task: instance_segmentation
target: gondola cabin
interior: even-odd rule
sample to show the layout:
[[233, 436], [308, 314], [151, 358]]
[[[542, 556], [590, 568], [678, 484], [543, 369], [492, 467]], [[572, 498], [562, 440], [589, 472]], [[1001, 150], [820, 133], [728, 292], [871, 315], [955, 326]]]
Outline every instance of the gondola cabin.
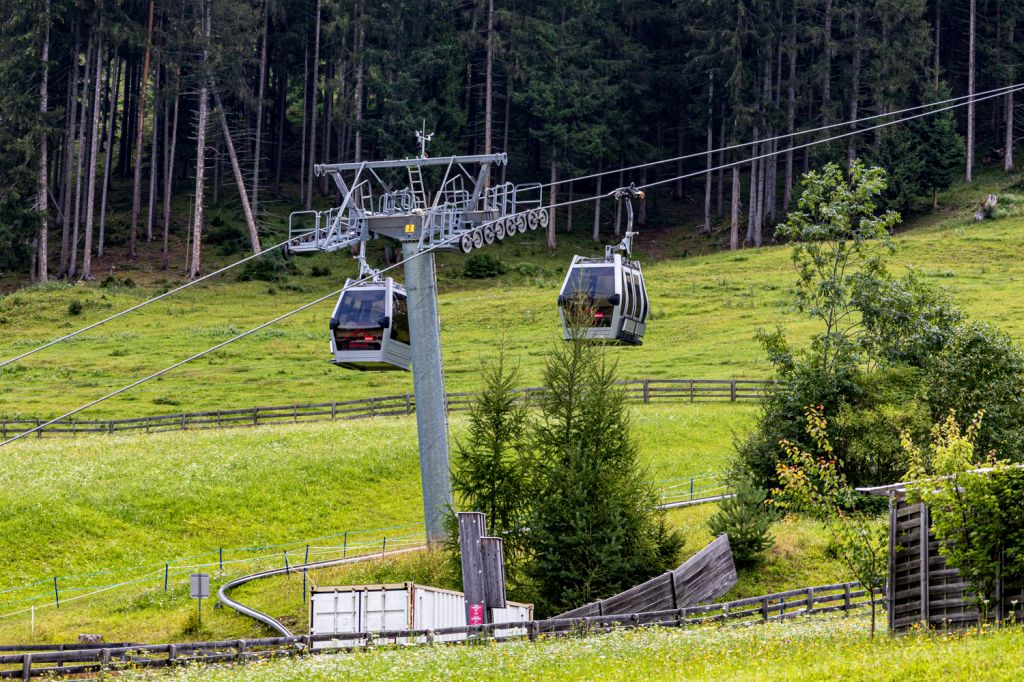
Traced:
[[603, 340], [616, 344], [641, 345], [649, 312], [649, 302], [639, 262], [624, 259], [621, 254], [614, 254], [609, 258], [587, 258], [575, 255], [558, 298], [559, 310], [566, 340], [573, 339], [572, 310], [579, 305], [585, 317], [582, 321], [585, 338]]
[[389, 278], [379, 281], [357, 284], [351, 279], [346, 281], [346, 288], [340, 295], [330, 321], [331, 347], [334, 355], [333, 364], [350, 369], [363, 370], [408, 370], [411, 363], [410, 336], [406, 293], [404, 287]]

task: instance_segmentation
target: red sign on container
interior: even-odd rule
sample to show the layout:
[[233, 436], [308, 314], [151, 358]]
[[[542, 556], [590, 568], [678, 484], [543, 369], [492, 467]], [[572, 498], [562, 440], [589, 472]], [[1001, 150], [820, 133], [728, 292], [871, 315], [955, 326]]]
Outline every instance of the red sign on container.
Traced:
[[470, 620], [469, 625], [482, 625], [484, 622], [484, 604], [480, 603], [470, 604], [469, 611]]

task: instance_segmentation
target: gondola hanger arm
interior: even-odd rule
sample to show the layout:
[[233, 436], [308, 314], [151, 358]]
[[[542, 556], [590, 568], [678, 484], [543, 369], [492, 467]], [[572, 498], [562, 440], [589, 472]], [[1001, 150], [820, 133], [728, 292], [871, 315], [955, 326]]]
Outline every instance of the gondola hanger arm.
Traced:
[[633, 182], [629, 185], [615, 189], [610, 193], [616, 200], [625, 202], [627, 213], [627, 227], [624, 238], [617, 246], [606, 246], [605, 258], [610, 260], [615, 251], [624, 251], [628, 256], [632, 256], [632, 240], [638, 234], [634, 229], [634, 216], [632, 204], [633, 199], [643, 200], [645, 196], [644, 192], [636, 187]]

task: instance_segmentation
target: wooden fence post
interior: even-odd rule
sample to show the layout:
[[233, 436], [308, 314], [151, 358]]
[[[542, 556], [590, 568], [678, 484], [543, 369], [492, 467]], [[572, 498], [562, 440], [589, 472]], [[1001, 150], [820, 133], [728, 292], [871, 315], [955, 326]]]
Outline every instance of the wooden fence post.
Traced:
[[3, 440], [7, 440], [7, 420], [3, 418], [2, 423], [2, 438]]
[[924, 503], [920, 503], [919, 532], [920, 538], [919, 553], [920, 567], [919, 571], [921, 598], [921, 621], [926, 629], [930, 621], [929, 582], [929, 526], [929, 512]]
[[694, 401], [694, 381], [690, 379], [689, 386], [689, 400], [692, 404]]
[[186, 430], [187, 428], [187, 414], [182, 412], [181, 416], [180, 425], [180, 429], [182, 430]]
[[808, 587], [806, 593], [806, 602], [807, 600], [806, 610], [808, 613], [812, 613], [814, 609], [814, 592], [812, 587]]
[[27, 653], [23, 655], [22, 662], [22, 680], [26, 681], [31, 679], [31, 668], [32, 654]]
[[299, 404], [295, 403], [293, 405], [293, 423], [297, 423], [297, 419], [298, 405]]
[[337, 400], [333, 401], [332, 400], [331, 417], [332, 421], [336, 421], [337, 411]]
[[412, 407], [411, 394], [407, 392], [405, 395], [405, 405], [406, 415], [412, 415]]
[[38, 418], [36, 419], [37, 437], [41, 438], [43, 434], [43, 429], [39, 428], [42, 421]]
[[733, 403], [737, 400], [736, 389], [736, 380], [730, 380], [730, 399]]
[[844, 614], [848, 615], [851, 608], [851, 588], [849, 583], [844, 584]]
[[258, 425], [258, 412], [259, 408], [254, 406], [253, 411], [253, 425], [256, 426]]
[[649, 379], [645, 378], [643, 381], [643, 403], [648, 404], [650, 401], [650, 390]]
[[376, 399], [372, 396], [369, 401], [370, 403], [370, 417], [372, 418], [376, 416]]
[[762, 599], [762, 610], [763, 620], [767, 621], [769, 617], [769, 599], [767, 596]]

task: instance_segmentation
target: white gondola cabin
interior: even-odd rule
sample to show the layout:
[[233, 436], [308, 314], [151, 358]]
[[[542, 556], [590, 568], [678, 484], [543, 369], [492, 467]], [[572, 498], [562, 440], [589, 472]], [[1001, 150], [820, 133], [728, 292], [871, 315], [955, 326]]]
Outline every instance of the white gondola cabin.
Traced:
[[617, 344], [641, 345], [649, 312], [649, 302], [639, 262], [626, 259], [620, 254], [612, 254], [607, 258], [587, 258], [575, 255], [558, 297], [559, 310], [566, 340], [573, 339], [572, 311], [578, 307], [584, 317], [581, 321], [584, 338], [602, 340]]
[[390, 278], [351, 286], [357, 280], [347, 279], [345, 289], [340, 295], [330, 320], [331, 346], [334, 356], [332, 363], [349, 369], [366, 370], [408, 370], [411, 363], [410, 336], [406, 293], [404, 287]]

